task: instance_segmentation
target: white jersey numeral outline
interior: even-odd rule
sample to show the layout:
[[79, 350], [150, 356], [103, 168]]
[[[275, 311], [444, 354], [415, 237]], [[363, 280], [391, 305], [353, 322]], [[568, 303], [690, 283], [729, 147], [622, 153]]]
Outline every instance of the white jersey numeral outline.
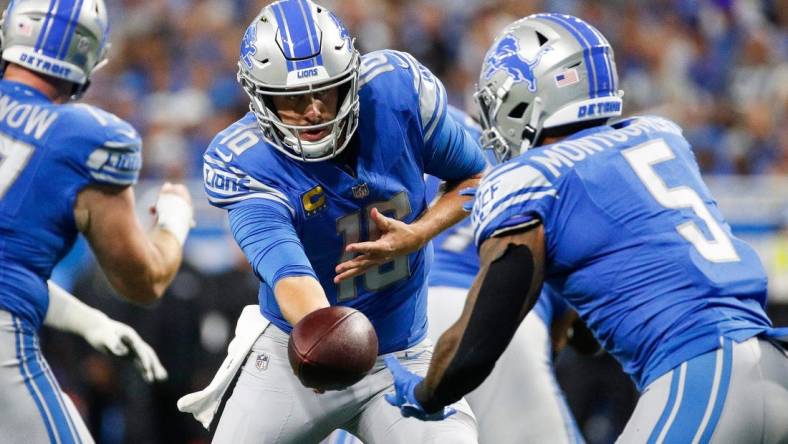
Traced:
[[693, 245], [700, 255], [711, 262], [716, 263], [735, 262], [740, 260], [729, 236], [715, 219], [696, 191], [687, 186], [681, 186], [669, 188], [655, 170], [653, 166], [676, 158], [675, 154], [663, 139], [656, 139], [629, 149], [622, 151], [624, 157], [647, 189], [659, 204], [666, 208], [678, 210], [691, 209], [698, 218], [705, 223], [713, 239], [707, 239], [695, 221], [688, 221], [677, 225], [676, 229], [681, 236]]
[[32, 145], [17, 140], [0, 133], [0, 200], [4, 197], [9, 188], [11, 187], [27, 164], [32, 156], [34, 149]]
[[[360, 241], [361, 223], [362, 214], [368, 217], [373, 207], [383, 214], [392, 212], [395, 219], [400, 220], [409, 215], [411, 211], [410, 203], [406, 192], [402, 191], [386, 201], [371, 203], [365, 207], [363, 213], [358, 211], [344, 216], [337, 220], [337, 232], [344, 238], [343, 254], [339, 262], [344, 262], [353, 258], [354, 254], [344, 252], [344, 247]], [[367, 290], [377, 291], [410, 275], [408, 255], [395, 258], [391, 261], [369, 269], [363, 275], [364, 286]], [[338, 284], [338, 294], [337, 298], [339, 302], [354, 299], [357, 295], [355, 283], [355, 279], [348, 279]], [[372, 220], [367, 219], [368, 239], [373, 240], [379, 237], [377, 228]], [[382, 267], [390, 265], [386, 271], [382, 271]]]

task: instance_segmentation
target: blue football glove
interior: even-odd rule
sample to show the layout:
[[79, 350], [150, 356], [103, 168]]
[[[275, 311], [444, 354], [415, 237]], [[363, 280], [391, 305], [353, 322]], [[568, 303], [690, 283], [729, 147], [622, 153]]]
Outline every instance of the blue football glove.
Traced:
[[442, 420], [456, 413], [455, 409], [451, 407], [445, 407], [440, 411], [429, 414], [425, 411], [416, 398], [414, 390], [417, 384], [424, 378], [409, 371], [401, 365], [394, 355], [388, 355], [383, 358], [394, 379], [395, 393], [384, 395], [385, 399], [394, 407], [398, 407], [404, 417], [413, 417], [423, 421], [437, 421]]

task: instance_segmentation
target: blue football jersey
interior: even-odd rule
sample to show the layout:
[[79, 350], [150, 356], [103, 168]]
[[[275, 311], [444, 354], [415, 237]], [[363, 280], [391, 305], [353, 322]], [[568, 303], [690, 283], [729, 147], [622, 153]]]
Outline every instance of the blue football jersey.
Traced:
[[[377, 329], [381, 354], [403, 349], [420, 341], [426, 335], [426, 283], [432, 252], [428, 247], [369, 270], [363, 275], [335, 286], [333, 280], [337, 264], [353, 257], [343, 251], [347, 244], [376, 238], [378, 234], [368, 215], [373, 208], [407, 223], [415, 221], [427, 208], [424, 174], [431, 174], [448, 179], [467, 177], [481, 171], [485, 165], [478, 146], [466, 133], [454, 134], [465, 147], [447, 157], [428, 149], [439, 135], [446, 118], [446, 96], [441, 83], [409, 55], [393, 51], [380, 51], [363, 56], [360, 78], [360, 115], [357, 132], [357, 175], [351, 175], [334, 161], [302, 162], [288, 158], [265, 141], [253, 114], [248, 114], [216, 137], [204, 155], [205, 189], [211, 203], [232, 213], [246, 205], [275, 205], [286, 210], [310, 265], [332, 305], [346, 305], [362, 311]], [[287, 333], [291, 330], [274, 297], [272, 285], [258, 272], [261, 282], [259, 300], [263, 315]], [[256, 260], [245, 250], [256, 271]]]
[[55, 264], [68, 252], [77, 236], [73, 208], [78, 192], [88, 185], [95, 184], [126, 187], [136, 182], [141, 163], [141, 142], [137, 133], [130, 125], [113, 115], [84, 104], [56, 105], [38, 91], [15, 82], [0, 81], [0, 308], [13, 313], [38, 328], [43, 321], [48, 307], [47, 281]]
[[[473, 241], [473, 229], [469, 217], [454, 226], [444, 231], [433, 239], [434, 253], [434, 258], [429, 277], [429, 286], [433, 287], [442, 286], [470, 289], [480, 267], [479, 257]], [[554, 317], [563, 315], [568, 308], [564, 300], [548, 285], [544, 285], [542, 292], [533, 309], [536, 313], [548, 326], [552, 324]], [[477, 141], [481, 135], [481, 128], [469, 115], [453, 106], [448, 106], [448, 111], [456, 121], [462, 124], [470, 135]], [[430, 203], [438, 193], [441, 180], [433, 176], [427, 176], [427, 199]], [[495, 161], [493, 152], [485, 149], [485, 154], [491, 165]]]
[[476, 195], [472, 217], [476, 241], [479, 245], [487, 238], [541, 219], [544, 228], [546, 247], [546, 281], [568, 300], [607, 351], [614, 355], [642, 390], [649, 382], [684, 361], [718, 347], [721, 335], [740, 341], [770, 329], [770, 322], [763, 310], [766, 298], [766, 274], [753, 248], [734, 236], [701, 178], [694, 156], [678, 125], [658, 117], [638, 117], [582, 131], [556, 144], [537, 148], [493, 169], [484, 179]]

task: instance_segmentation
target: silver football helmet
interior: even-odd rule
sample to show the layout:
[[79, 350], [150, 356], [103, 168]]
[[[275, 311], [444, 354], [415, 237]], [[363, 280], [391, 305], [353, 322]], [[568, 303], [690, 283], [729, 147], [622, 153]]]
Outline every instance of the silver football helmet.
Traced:
[[494, 151], [499, 161], [504, 161], [523, 152], [536, 143], [546, 130], [582, 122], [621, 116], [623, 91], [618, 90], [618, 79], [611, 46], [600, 32], [585, 22], [572, 16], [556, 14], [535, 14], [517, 21], [505, 28], [497, 38], [485, 57], [475, 97], [480, 110], [480, 118], [483, 129], [481, 145]]
[[[267, 141], [284, 154], [294, 159], [310, 162], [326, 160], [340, 154], [349, 142], [357, 127], [359, 110], [358, 81], [360, 56], [346, 28], [331, 11], [308, 0], [280, 0], [265, 7], [247, 29], [241, 44], [238, 79], [251, 100], [250, 109], [255, 115]], [[316, 125], [294, 125], [283, 123], [273, 105], [273, 96], [311, 94], [337, 88], [338, 99], [335, 119]], [[326, 136], [316, 141], [301, 140], [301, 132], [330, 129]]]
[[87, 89], [91, 75], [105, 64], [108, 45], [109, 24], [104, 0], [11, 0], [2, 17], [1, 30], [1, 48], [3, 65], [10, 62], [39, 73], [69, 81], [75, 84], [74, 96], [78, 97]]

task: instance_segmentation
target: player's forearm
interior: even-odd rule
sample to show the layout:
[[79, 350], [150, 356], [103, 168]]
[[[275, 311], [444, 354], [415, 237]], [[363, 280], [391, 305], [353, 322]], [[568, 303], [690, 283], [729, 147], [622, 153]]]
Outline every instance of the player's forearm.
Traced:
[[99, 324], [106, 322], [108, 319], [105, 314], [85, 304], [65, 290], [51, 281], [48, 281], [49, 295], [49, 302], [47, 312], [43, 324], [61, 331], [71, 332], [84, 337], [88, 329]]
[[193, 224], [193, 210], [190, 202], [180, 195], [165, 193], [161, 193], [155, 205], [156, 225], [148, 234], [147, 252], [144, 256], [146, 262], [143, 266], [144, 285], [136, 285], [130, 299], [142, 303], [150, 303], [162, 297], [165, 291], [174, 278], [181, 264], [183, 248], [186, 238]]
[[463, 208], [463, 204], [470, 200], [469, 196], [459, 195], [460, 191], [467, 188], [472, 188], [477, 187], [482, 174], [480, 173], [467, 179], [457, 182], [449, 184], [447, 190], [443, 194], [439, 196], [433, 205], [429, 207], [422, 217], [410, 226], [418, 233], [423, 245], [443, 231], [464, 219], [468, 214]]
[[416, 388], [416, 397], [427, 412], [433, 412], [460, 399], [464, 395], [479, 386], [492, 370], [496, 362], [511, 340], [525, 315], [533, 308], [541, 289], [543, 268], [543, 250], [541, 246], [534, 247], [535, 241], [543, 242], [543, 233], [540, 226], [530, 233], [517, 234], [503, 238], [488, 239], [482, 246], [480, 258], [482, 266], [468, 296], [461, 318], [438, 340], [427, 376]]
[[169, 231], [160, 227], [155, 227], [149, 234], [149, 238], [154, 249], [153, 253], [150, 257], [150, 263], [148, 267], [150, 271], [150, 279], [152, 292], [157, 298], [161, 297], [166, 289], [174, 279], [181, 265], [183, 249], [181, 242]]
[[323, 289], [319, 282], [312, 276], [293, 276], [280, 279], [276, 284], [274, 289], [275, 297], [279, 306], [280, 310], [285, 318], [291, 325], [295, 325], [306, 315], [318, 309], [327, 307], [330, 305]]
[[169, 285], [176, 275], [182, 260], [182, 247], [173, 234], [159, 227], [155, 227], [146, 235], [141, 233], [141, 239], [137, 243], [134, 254], [130, 254], [125, 258], [113, 258], [111, 262], [106, 261], [100, 261], [113, 288], [124, 298], [130, 301], [141, 304], [150, 304], [161, 298]]

